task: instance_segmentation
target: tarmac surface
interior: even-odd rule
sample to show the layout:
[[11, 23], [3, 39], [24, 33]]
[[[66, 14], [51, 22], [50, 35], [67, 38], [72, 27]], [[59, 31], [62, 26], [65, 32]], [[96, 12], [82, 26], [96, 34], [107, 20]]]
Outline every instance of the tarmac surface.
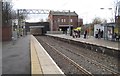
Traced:
[[13, 41], [9, 41], [5, 42], [2, 43], [2, 74], [30, 74], [31, 70], [30, 69], [30, 63], [31, 65], [30, 60], [30, 37], [28, 34], [27, 36], [18, 38], [13, 45]]

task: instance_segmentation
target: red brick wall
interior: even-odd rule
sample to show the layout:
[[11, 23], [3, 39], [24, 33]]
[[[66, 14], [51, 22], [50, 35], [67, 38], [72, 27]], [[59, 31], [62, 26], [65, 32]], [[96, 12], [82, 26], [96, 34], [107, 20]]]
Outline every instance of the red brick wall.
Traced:
[[78, 26], [81, 26], [79, 27], [83, 26], [83, 19], [78, 19]]
[[12, 39], [12, 27], [8, 26], [10, 27], [2, 27], [2, 41], [8, 41]]
[[[69, 20], [69, 16], [53, 16], [53, 31], [59, 30], [58, 29], [60, 24], [61, 25], [69, 25]], [[74, 26], [72, 27], [77, 27], [78, 25], [78, 17], [76, 16], [70, 16], [70, 20], [71, 19], [74, 21], [70, 23], [72, 25]], [[61, 22], [61, 19], [65, 19], [66, 21], [65, 22]], [[58, 22], [58, 17], [60, 20], [60, 22]]]

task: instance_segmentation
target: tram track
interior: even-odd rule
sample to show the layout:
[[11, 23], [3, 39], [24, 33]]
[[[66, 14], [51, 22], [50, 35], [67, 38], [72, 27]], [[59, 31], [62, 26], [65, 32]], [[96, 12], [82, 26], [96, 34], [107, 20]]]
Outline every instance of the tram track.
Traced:
[[[82, 67], [81, 66], [79, 62], [75, 61], [76, 60], [69, 57], [69, 56], [59, 50], [63, 50], [63, 49], [69, 52], [66, 53], [70, 52], [72, 56], [73, 54], [77, 56], [81, 56], [81, 59], [84, 58], [83, 61], [85, 59], [93, 65], [94, 64], [96, 66], [100, 66], [98, 67], [103, 69], [104, 67], [104, 71], [110, 72], [107, 74], [112, 74], [118, 76], [119, 74], [119, 73], [112, 69], [112, 70], [106, 66], [97, 62], [97, 61], [89, 59], [91, 58], [86, 57], [81, 54], [76, 53], [74, 52], [69, 48], [67, 48], [64, 46], [60, 46], [61, 45], [59, 44], [55, 44], [54, 41], [50, 40], [49, 41], [45, 40], [45, 37], [41, 38], [36, 38], [39, 40], [37, 41], [42, 41], [42, 43], [44, 43], [53, 49], [55, 49], [53, 50], [60, 54], [63, 58], [70, 62], [70, 64], [71, 64], [76, 67], [80, 72], [81, 69], [82, 74], [84, 74], [92, 76], [95, 74], [91, 74], [93, 73], [89, 71]], [[58, 45], [57, 47], [54, 45]], [[74, 49], [76, 49], [75, 47]], [[59, 46], [58, 48], [59, 45], [60, 47]]]

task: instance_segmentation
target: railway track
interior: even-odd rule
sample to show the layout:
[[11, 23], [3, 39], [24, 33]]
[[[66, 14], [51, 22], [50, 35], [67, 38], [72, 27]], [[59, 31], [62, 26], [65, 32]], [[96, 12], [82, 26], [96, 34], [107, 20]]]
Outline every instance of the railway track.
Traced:
[[70, 64], [76, 67], [74, 68], [77, 68], [80, 72], [81, 70], [81, 73], [89, 76], [93, 76], [92, 73], [91, 73], [85, 69], [75, 62], [65, 55], [58, 50], [52, 46], [50, 44], [46, 43], [47, 45], [54, 49], [54, 51], [57, 51], [63, 58], [64, 56], [64, 60], [65, 58], [68, 62], [72, 63]]
[[[90, 75], [88, 76], [93, 76], [95, 75], [91, 72], [82, 67], [80, 64], [73, 59], [68, 56], [64, 53], [59, 50], [63, 50], [64, 48], [64, 50], [70, 52], [73, 56], [73, 54], [77, 56], [80, 56], [86, 59], [91, 63], [92, 63], [92, 66], [94, 63], [95, 66], [99, 66], [99, 68], [101, 68], [105, 71], [110, 72], [107, 74], [111, 74], [117, 76], [120, 74], [114, 70], [109, 68], [106, 66], [102, 64], [97, 62], [98, 61], [92, 60], [89, 58], [84, 56], [84, 55], [77, 53], [76, 53], [69, 48], [64, 47], [66, 46], [61, 46], [58, 48], [57, 48], [53, 45], [57, 45], [60, 46], [58, 44], [54, 44], [55, 43], [51, 40], [47, 41], [47, 39], [46, 41], [44, 36], [43, 38], [41, 37], [42, 38], [36, 37], [38, 40], [39, 41], [41, 41], [39, 42], [43, 44], [44, 47], [45, 45], [51, 47], [49, 48], [54, 49], [52, 51], [56, 52], [61, 56], [63, 56], [61, 57], [67, 61], [65, 62], [69, 62], [71, 65], [72, 67], [73, 65], [75, 69], [76, 68], [80, 73], [81, 74]], [[53, 44], [50, 44], [50, 42], [53, 43]], [[77, 49], [79, 48], [75, 48], [73, 49]], [[61, 48], [63, 49], [60, 49]]]
[[[118, 75], [116, 74], [120, 75], [120, 73], [116, 71], [113, 69], [111, 69], [104, 65], [94, 60], [91, 61], [95, 64], [93, 65], [102, 66], [104, 68], [105, 68], [113, 74], [116, 75]], [[75, 53], [71, 50], [69, 48], [63, 47], [61, 48], [64, 48], [68, 51], [79, 56], [81, 56], [85, 58], [90, 61], [91, 59], [87, 57], [86, 57], [83, 55], [79, 53]], [[79, 48], [74, 48], [77, 49]]]

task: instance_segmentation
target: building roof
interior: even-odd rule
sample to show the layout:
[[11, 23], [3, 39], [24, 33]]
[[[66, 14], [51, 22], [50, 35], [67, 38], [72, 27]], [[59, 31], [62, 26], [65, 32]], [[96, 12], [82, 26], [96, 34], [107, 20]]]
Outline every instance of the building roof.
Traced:
[[78, 16], [78, 14], [74, 11], [75, 12], [71, 12], [67, 11], [69, 12], [64, 11], [60, 12], [62, 11], [50, 11], [50, 14], [53, 15], [59, 15], [70, 16], [68, 15], [74, 16]]

